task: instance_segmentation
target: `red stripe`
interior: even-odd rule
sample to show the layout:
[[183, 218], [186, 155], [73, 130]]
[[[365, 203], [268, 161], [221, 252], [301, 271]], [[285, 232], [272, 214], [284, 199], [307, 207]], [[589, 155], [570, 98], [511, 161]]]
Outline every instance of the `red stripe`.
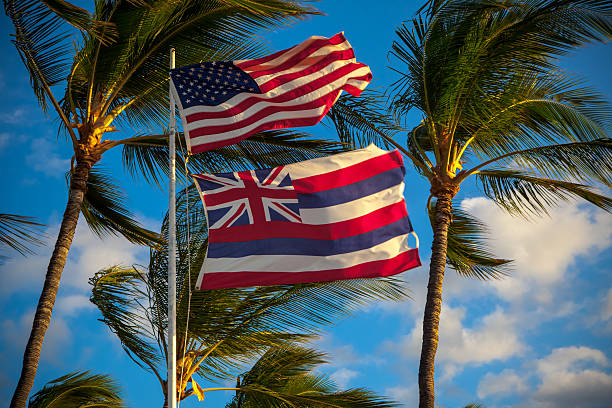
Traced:
[[334, 223], [317, 225], [278, 221], [267, 222], [265, 228], [258, 225], [246, 225], [234, 226], [224, 229], [209, 229], [209, 238], [211, 243], [230, 242], [237, 242], [271, 238], [305, 238], [323, 240], [331, 240], [344, 238], [366, 233], [390, 224], [408, 216], [404, 200], [379, 209], [360, 217]]
[[[290, 128], [292, 127], [311, 126], [317, 124], [327, 113], [331, 107], [329, 104], [326, 109], [319, 115], [314, 117], [287, 119], [283, 120], [279, 120], [263, 123], [250, 131], [235, 137], [230, 138], [209, 143], [203, 142], [196, 144], [190, 143], [190, 153], [198, 153], [216, 149], [234, 144], [245, 139], [249, 136], [265, 130]], [[340, 91], [335, 91], [335, 96], [331, 99], [334, 101]]]
[[[273, 60], [290, 51], [301, 44], [295, 46], [261, 58], [248, 60], [242, 62], [238, 64], [233, 64], [243, 70], [249, 68], [257, 66]], [[303, 50], [300, 52], [303, 53], [313, 48], [318, 49], [326, 45], [337, 45], [342, 43], [346, 41], [346, 40], [342, 33], [339, 33], [330, 38], [325, 38], [314, 40]]]
[[[212, 119], [229, 118], [240, 114], [259, 102], [263, 102], [272, 105], [292, 101], [296, 99], [323, 87], [357, 69], [361, 68], [364, 64], [348, 64], [340, 68], [310, 82], [289, 90], [289, 91], [269, 99], [262, 98], [259, 94], [255, 94], [236, 105], [230, 108], [212, 112], [208, 111], [202, 111], [190, 114], [185, 117], [186, 122], [190, 124], [199, 120]], [[278, 109], [288, 109], [288, 107], [283, 106], [279, 106]], [[234, 124], [241, 124], [245, 120], [238, 122], [234, 122]], [[229, 126], [231, 125], [223, 125], [214, 127]], [[342, 90], [342, 87], [337, 88]]]
[[394, 275], [421, 265], [417, 249], [412, 249], [393, 258], [385, 260], [372, 261], [346, 268], [320, 271], [290, 272], [267, 272], [263, 271], [214, 273], [205, 273], [201, 285], [198, 289], [216, 289], [240, 287], [273, 285], [331, 281], [339, 280], [381, 277]]
[[[324, 72], [327, 71], [334, 72], [342, 69], [346, 72], [347, 68], [351, 68], [349, 72], [364, 66], [365, 65], [349, 61], [347, 61], [355, 56], [347, 51], [346, 51], [332, 53], [313, 65], [307, 66], [301, 71], [276, 76], [259, 85], [259, 87], [262, 93], [266, 93], [295, 79], [306, 77], [320, 71]], [[345, 65], [333, 69], [327, 68], [331, 63], [336, 61], [345, 61]], [[327, 82], [332, 82], [328, 80]]]
[[386, 171], [402, 166], [402, 158], [398, 151], [394, 150], [383, 155], [371, 158], [358, 163], [329, 172], [299, 179], [292, 180], [294, 190], [299, 193], [313, 193], [321, 191], [344, 186], [364, 180]]

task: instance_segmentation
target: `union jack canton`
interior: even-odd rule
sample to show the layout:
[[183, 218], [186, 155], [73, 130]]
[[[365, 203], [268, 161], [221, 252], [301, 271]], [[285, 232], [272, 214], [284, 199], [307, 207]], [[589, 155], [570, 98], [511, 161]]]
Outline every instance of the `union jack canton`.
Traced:
[[197, 176], [198, 180], [196, 186], [206, 194], [207, 215], [210, 229], [217, 229], [243, 225], [257, 225], [272, 221], [301, 222], [297, 195], [293, 188], [290, 176], [284, 166], [271, 169], [253, 170], [230, 173], [214, 174], [202, 174]]

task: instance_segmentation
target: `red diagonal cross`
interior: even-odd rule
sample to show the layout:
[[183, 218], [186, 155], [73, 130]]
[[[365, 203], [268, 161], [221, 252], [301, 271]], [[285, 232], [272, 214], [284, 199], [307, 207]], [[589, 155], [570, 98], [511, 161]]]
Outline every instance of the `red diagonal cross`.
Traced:
[[239, 179], [243, 181], [245, 187], [237, 187], [221, 192], [213, 194], [204, 194], [206, 205], [211, 206], [225, 203], [240, 199], [246, 198], [250, 206], [254, 224], [259, 223], [266, 222], [263, 202], [262, 198], [279, 198], [296, 199], [297, 196], [294, 190], [284, 189], [271, 187], [261, 187], [253, 177], [251, 171], [236, 172]]
[[243, 172], [238, 172], [238, 176], [244, 182], [245, 188], [240, 190], [248, 200], [251, 210], [254, 224], [262, 222], [266, 222], [262, 197], [273, 198], [296, 198], [296, 193], [292, 190], [269, 188], [261, 188], [254, 179], [250, 171], [245, 171]]

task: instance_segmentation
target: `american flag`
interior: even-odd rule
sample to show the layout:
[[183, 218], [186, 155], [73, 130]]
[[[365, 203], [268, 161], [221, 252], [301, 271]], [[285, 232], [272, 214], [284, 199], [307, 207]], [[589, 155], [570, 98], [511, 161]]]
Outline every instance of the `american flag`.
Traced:
[[330, 38], [314, 36], [293, 47], [262, 58], [247, 60], [205, 62], [171, 70], [171, 89], [178, 104], [189, 151], [195, 153], [215, 149], [236, 143], [251, 135], [264, 130], [313, 125], [319, 122], [335, 102], [343, 89], [355, 96], [359, 95], [373, 77], [367, 65], [356, 62], [353, 50], [343, 34], [340, 33]]

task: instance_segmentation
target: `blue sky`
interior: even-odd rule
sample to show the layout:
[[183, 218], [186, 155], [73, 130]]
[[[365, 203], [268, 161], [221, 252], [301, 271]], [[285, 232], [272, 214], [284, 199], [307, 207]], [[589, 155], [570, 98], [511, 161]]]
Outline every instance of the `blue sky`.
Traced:
[[[552, 210], [549, 218], [527, 221], [504, 214], [470, 185], [459, 194], [456, 204], [471, 211], [490, 226], [492, 245], [499, 255], [516, 260], [512, 276], [502, 281], [482, 282], [460, 278], [452, 271], [447, 271], [437, 363], [437, 403], [444, 407], [459, 407], [476, 400], [490, 407], [606, 407], [612, 403], [612, 285], [611, 272], [612, 216], [579, 202], [570, 202]], [[66, 141], [57, 138], [57, 122], [43, 116], [31, 92], [28, 76], [9, 40], [9, 20], [2, 15], [0, 46], [4, 60], [0, 70], [0, 121], [1, 211], [35, 216], [48, 226], [48, 245], [27, 259], [17, 256], [0, 267], [0, 367], [0, 401], [8, 401], [18, 376], [23, 351], [47, 264], [67, 198], [64, 176], [72, 153]], [[418, 393], [416, 384], [422, 319], [431, 234], [424, 211], [429, 188], [411, 168], [408, 172], [406, 195], [408, 210], [421, 241], [423, 267], [402, 274], [413, 297], [404, 303], [378, 303], [359, 312], [326, 331], [314, 344], [331, 355], [331, 363], [323, 368], [343, 387], [366, 387], [399, 400], [409, 407], [415, 406]], [[90, 370], [110, 374], [120, 382], [130, 407], [161, 406], [163, 399], [155, 378], [136, 367], [123, 352], [119, 343], [101, 322], [94, 306], [89, 303], [88, 279], [100, 268], [118, 263], [147, 263], [148, 251], [118, 238], [98, 239], [80, 222], [65, 270], [51, 325], [47, 333], [34, 391], [51, 379], [76, 370]], [[370, 65], [375, 78], [369, 87], [385, 87], [395, 79], [388, 67], [387, 53], [394, 38], [394, 29], [413, 14], [421, 3], [388, 0], [383, 8], [361, 1], [323, 1], [317, 5], [327, 14], [264, 36], [276, 50], [296, 44], [311, 35], [329, 36], [343, 30], [356, 51], [358, 60]], [[157, 230], [168, 205], [166, 192], [133, 180], [121, 173], [119, 154], [104, 155], [103, 164], [118, 176], [140, 221]], [[563, 59], [563, 66], [588, 78], [591, 84], [611, 98], [612, 44], [584, 48]], [[220, 391], [199, 404], [194, 396], [180, 404], [185, 407], [221, 407], [231, 396]], [[321, 125], [308, 129], [318, 136], [334, 137], [327, 127]], [[413, 113], [415, 124], [420, 115]]]

